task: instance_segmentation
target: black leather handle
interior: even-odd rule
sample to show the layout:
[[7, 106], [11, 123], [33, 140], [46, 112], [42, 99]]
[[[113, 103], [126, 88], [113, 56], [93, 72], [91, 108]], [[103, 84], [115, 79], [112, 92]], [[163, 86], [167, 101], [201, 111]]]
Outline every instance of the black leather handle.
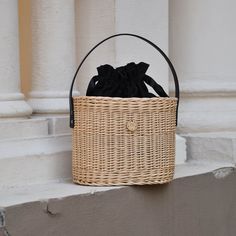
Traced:
[[116, 34], [106, 38], [97, 44], [88, 52], [79, 65], [76, 71], [72, 81], [69, 96], [70, 116], [70, 127], [73, 128], [74, 128], [74, 107], [72, 94], [73, 92], [73, 88], [76, 78], [77, 75], [80, 69], [84, 62], [91, 53], [100, 45], [106, 41], [112, 38], [120, 36], [130, 36], [138, 38], [146, 42], [155, 48], [164, 58], [168, 64], [173, 75], [174, 80], [175, 84], [175, 96], [178, 100], [177, 99], [176, 118], [176, 126], [177, 124], [178, 116], [179, 96], [179, 84], [177, 75], [173, 65], [172, 64], [170, 60], [164, 52], [157, 46], [154, 43], [147, 39], [141, 36], [133, 34], [127, 33], [119, 33], [121, 34]]

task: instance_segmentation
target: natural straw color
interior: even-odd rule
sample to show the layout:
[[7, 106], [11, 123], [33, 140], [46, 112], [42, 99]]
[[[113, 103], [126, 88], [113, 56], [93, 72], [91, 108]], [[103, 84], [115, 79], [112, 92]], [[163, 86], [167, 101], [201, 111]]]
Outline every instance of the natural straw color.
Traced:
[[169, 182], [173, 179], [175, 161], [175, 142], [176, 120], [176, 112], [177, 98], [162, 98], [158, 97], [152, 98], [118, 98], [98, 97], [81, 96], [73, 98], [74, 103], [75, 125], [73, 132], [73, 182], [86, 185], [128, 185], [161, 184]]

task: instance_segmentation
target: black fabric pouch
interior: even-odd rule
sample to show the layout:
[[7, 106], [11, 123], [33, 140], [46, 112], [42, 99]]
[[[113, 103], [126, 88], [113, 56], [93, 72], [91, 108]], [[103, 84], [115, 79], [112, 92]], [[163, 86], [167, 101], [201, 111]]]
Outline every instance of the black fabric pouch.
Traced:
[[149, 65], [143, 62], [136, 64], [133, 61], [125, 66], [117, 67], [119, 68], [114, 68], [108, 64], [97, 67], [98, 75], [95, 76], [90, 80], [86, 94], [86, 96], [95, 96], [118, 97], [124, 98], [133, 97], [140, 97], [138, 98], [147, 97], [149, 98], [157, 96], [148, 91], [147, 85], [153, 88], [156, 93], [161, 97], [168, 97], [168, 96], [162, 87], [158, 84], [149, 76], [145, 74], [149, 66]]

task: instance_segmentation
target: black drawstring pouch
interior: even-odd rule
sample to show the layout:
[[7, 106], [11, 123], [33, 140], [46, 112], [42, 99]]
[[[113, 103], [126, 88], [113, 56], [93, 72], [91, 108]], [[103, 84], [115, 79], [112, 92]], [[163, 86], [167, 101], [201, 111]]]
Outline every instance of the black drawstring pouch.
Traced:
[[118, 97], [124, 98], [133, 97], [140, 97], [138, 98], [146, 97], [148, 98], [157, 96], [148, 91], [147, 85], [153, 88], [156, 93], [161, 97], [168, 97], [168, 96], [162, 87], [157, 83], [149, 76], [145, 74], [149, 66], [149, 65], [143, 62], [136, 64], [133, 61], [125, 66], [117, 67], [119, 68], [114, 68], [110, 65], [106, 64], [101, 66], [97, 68], [98, 74], [91, 79], [87, 91], [86, 96], [95, 96]]

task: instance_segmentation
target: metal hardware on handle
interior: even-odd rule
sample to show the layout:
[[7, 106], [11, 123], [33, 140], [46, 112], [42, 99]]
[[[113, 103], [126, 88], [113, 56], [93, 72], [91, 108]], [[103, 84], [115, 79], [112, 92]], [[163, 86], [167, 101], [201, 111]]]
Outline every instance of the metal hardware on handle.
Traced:
[[138, 38], [146, 42], [155, 48], [164, 58], [168, 64], [173, 76], [175, 84], [175, 96], [178, 100], [177, 99], [176, 116], [176, 124], [177, 126], [178, 116], [179, 96], [179, 87], [178, 78], [175, 70], [174, 67], [169, 59], [165, 53], [157, 46], [154, 43], [147, 39], [141, 36], [133, 34], [127, 33], [119, 33], [121, 34], [116, 34], [106, 38], [94, 46], [86, 55], [80, 63], [76, 71], [72, 81], [69, 96], [70, 116], [70, 127], [73, 128], [74, 128], [74, 109], [73, 98], [72, 96], [74, 83], [76, 79], [76, 77], [80, 69], [84, 62], [91, 53], [100, 45], [106, 41], [112, 38], [120, 36], [130, 36]]

